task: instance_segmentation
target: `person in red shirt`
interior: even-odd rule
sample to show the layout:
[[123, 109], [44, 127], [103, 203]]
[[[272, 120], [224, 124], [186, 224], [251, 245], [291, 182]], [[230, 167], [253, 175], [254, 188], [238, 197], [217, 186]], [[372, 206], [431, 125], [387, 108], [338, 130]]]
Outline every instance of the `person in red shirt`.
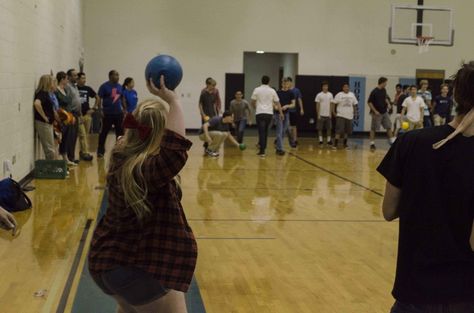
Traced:
[[112, 152], [109, 170], [107, 177], [108, 189], [108, 209], [95, 230], [89, 255], [89, 270], [93, 279], [104, 292], [114, 297], [119, 305], [118, 312], [159, 312], [182, 313], [186, 312], [184, 293], [188, 290], [195, 268], [197, 256], [197, 245], [192, 230], [187, 222], [181, 203], [178, 174], [187, 161], [187, 152], [192, 144], [185, 136], [183, 109], [176, 94], [165, 86], [162, 76], [159, 90], [151, 81], [147, 84], [150, 92], [158, 96], [169, 104], [169, 113], [161, 101], [152, 99], [141, 102], [133, 113], [128, 113], [124, 120], [125, 136], [120, 138]]

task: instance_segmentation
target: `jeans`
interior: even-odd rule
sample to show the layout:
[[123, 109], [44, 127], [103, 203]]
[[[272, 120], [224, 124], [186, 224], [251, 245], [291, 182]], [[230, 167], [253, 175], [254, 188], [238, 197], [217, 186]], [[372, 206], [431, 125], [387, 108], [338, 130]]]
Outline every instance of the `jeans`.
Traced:
[[281, 121], [279, 113], [275, 113], [274, 116], [274, 120], [276, 127], [276, 149], [279, 151], [283, 151], [283, 139], [288, 130], [289, 126], [289, 112], [285, 112], [284, 115], [284, 119], [282, 120]]
[[67, 155], [68, 160], [70, 161], [74, 161], [75, 159], [75, 148], [77, 140], [78, 134], [78, 122], [77, 117], [75, 123], [76, 124], [65, 125], [62, 129], [62, 139], [60, 144], [59, 151], [62, 156]]
[[242, 120], [235, 121], [237, 140], [239, 143], [243, 143], [244, 131], [247, 124], [247, 119], [240, 119]]
[[268, 130], [270, 126], [272, 119], [272, 114], [260, 114], [256, 115], [256, 121], [258, 129], [259, 141], [260, 152], [265, 152], [267, 145]]
[[391, 313], [474, 313], [474, 302], [467, 303], [447, 304], [437, 304], [429, 305], [431, 304], [421, 305], [415, 305], [407, 304], [396, 301], [390, 312]]
[[99, 140], [97, 152], [99, 154], [104, 154], [105, 152], [105, 144], [107, 136], [111, 129], [113, 124], [115, 130], [116, 138], [123, 135], [124, 134], [123, 129], [122, 122], [123, 124], [123, 114], [118, 114], [116, 115], [105, 115], [102, 120], [102, 127], [101, 132], [99, 136]]
[[424, 128], [432, 127], [433, 125], [432, 121], [430, 116], [424, 116], [423, 120], [423, 124]]

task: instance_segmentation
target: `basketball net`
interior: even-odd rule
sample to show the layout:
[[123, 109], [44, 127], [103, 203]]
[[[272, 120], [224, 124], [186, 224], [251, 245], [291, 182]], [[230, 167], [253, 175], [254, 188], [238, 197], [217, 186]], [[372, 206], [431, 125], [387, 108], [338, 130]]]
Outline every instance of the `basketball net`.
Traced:
[[419, 50], [419, 54], [425, 53], [429, 51], [429, 47], [432, 42], [434, 39], [434, 37], [424, 36], [421, 36], [417, 37], [417, 43]]

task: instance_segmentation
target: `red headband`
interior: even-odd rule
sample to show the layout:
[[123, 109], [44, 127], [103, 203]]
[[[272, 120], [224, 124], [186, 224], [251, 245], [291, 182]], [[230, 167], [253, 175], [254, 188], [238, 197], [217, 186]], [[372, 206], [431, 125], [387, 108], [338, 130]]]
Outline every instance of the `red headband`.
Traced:
[[152, 128], [148, 126], [140, 124], [131, 113], [128, 113], [125, 118], [123, 123], [123, 127], [129, 129], [137, 129], [139, 133], [139, 136], [141, 140], [146, 140], [150, 134]]

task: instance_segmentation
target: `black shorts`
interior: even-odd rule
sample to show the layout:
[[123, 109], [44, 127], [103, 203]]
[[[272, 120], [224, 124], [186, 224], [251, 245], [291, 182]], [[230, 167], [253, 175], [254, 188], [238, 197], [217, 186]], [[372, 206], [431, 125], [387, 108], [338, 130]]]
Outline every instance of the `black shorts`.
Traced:
[[289, 122], [290, 126], [297, 126], [298, 118], [298, 113], [296, 112], [291, 112], [290, 110], [289, 115]]
[[343, 135], [348, 134], [346, 135], [350, 135], [352, 134], [353, 126], [353, 120], [345, 119], [347, 118], [337, 117], [336, 120], [336, 134]]
[[96, 283], [104, 293], [113, 296], [115, 295], [125, 300], [129, 304], [133, 306], [145, 305], [154, 301], [166, 295], [169, 290], [164, 288], [152, 275], [140, 269], [129, 267], [117, 267], [115, 269], [98, 274], [90, 274]]

